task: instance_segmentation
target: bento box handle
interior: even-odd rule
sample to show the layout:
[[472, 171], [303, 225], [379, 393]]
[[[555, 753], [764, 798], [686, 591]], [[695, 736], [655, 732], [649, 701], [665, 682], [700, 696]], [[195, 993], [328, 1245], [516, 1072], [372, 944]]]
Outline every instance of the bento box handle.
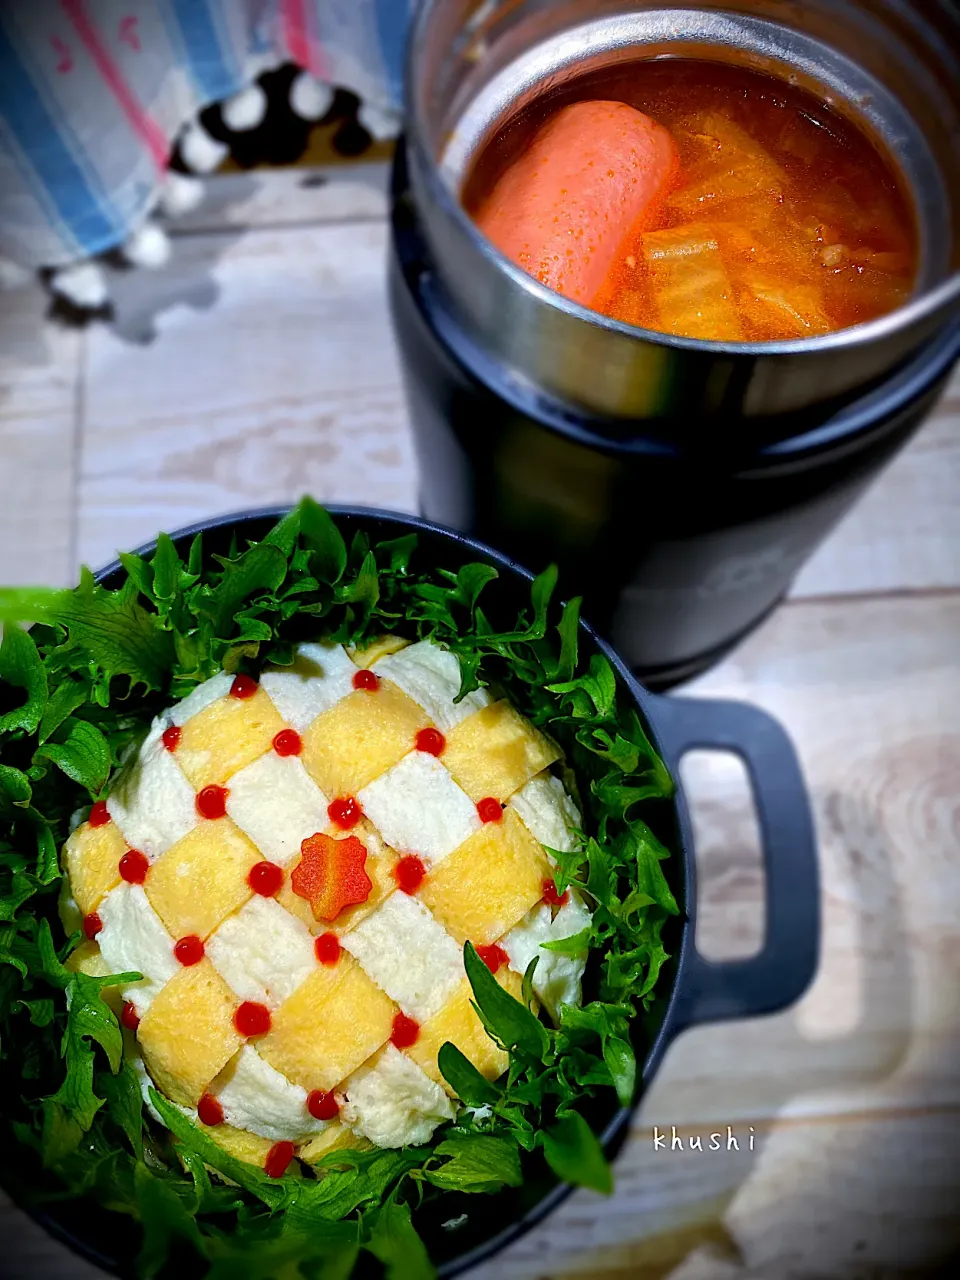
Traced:
[[[820, 893], [816, 838], [808, 793], [796, 751], [784, 727], [773, 716], [755, 706], [734, 701], [654, 696], [650, 714], [674, 777], [682, 756], [695, 749], [730, 751], [741, 759], [749, 775], [758, 822], [765, 881], [766, 929], [762, 949], [753, 957], [722, 962], [707, 961], [696, 949], [693, 928], [687, 929], [679, 965], [673, 1024], [675, 1031], [701, 1023], [771, 1014], [792, 1005], [805, 992], [817, 971], [820, 935]], [[691, 857], [687, 893], [690, 914], [696, 910], [695, 858]], [[688, 849], [693, 837], [685, 805], [681, 799], [679, 817]]]

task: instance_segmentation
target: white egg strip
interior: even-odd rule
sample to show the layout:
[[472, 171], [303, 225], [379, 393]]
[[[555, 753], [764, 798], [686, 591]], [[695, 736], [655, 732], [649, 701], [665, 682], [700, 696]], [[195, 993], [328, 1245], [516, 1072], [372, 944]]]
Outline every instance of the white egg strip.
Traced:
[[107, 809], [129, 846], [142, 852], [152, 861], [191, 831], [199, 820], [195, 805], [195, 793], [170, 751], [163, 746], [162, 737], [167, 722], [160, 718], [155, 721], [137, 756], [127, 764], [113, 785], [107, 803]]
[[244, 1129], [270, 1140], [298, 1142], [325, 1129], [329, 1123], [315, 1119], [307, 1109], [307, 1093], [267, 1063], [251, 1045], [245, 1045], [235, 1057], [211, 1088], [221, 1105], [227, 1122], [237, 1128]]
[[508, 955], [511, 968], [522, 975], [535, 955], [538, 960], [533, 979], [534, 990], [555, 1019], [562, 1004], [579, 1004], [581, 979], [586, 965], [586, 955], [568, 955], [543, 949], [542, 943], [557, 941], [576, 935], [590, 925], [591, 915], [582, 900], [571, 889], [568, 901], [553, 918], [551, 906], [542, 904], [532, 910], [499, 944]]
[[300, 852], [302, 841], [329, 828], [328, 800], [307, 773], [300, 759], [294, 756], [282, 757], [271, 751], [231, 777], [226, 812], [268, 859], [283, 867]]
[[122, 883], [107, 894], [97, 909], [103, 925], [97, 939], [101, 954], [111, 974], [136, 971], [145, 975], [142, 981], [126, 985], [122, 989], [123, 997], [130, 1001], [141, 1017], [166, 983], [179, 971], [180, 967], [173, 954], [174, 941], [150, 904], [142, 886]]
[[536, 776], [512, 796], [510, 802], [530, 832], [540, 843], [548, 848], [571, 853], [577, 846], [573, 831], [581, 826], [582, 818], [573, 800], [566, 792], [559, 778], [545, 772]]
[[428, 1141], [437, 1125], [454, 1117], [454, 1106], [443, 1090], [410, 1059], [389, 1045], [374, 1065], [357, 1071], [345, 1084], [346, 1100], [341, 1113], [342, 1120], [355, 1132], [381, 1147], [395, 1148], [407, 1145], [419, 1145]]
[[490, 695], [483, 689], [468, 694], [460, 703], [453, 702], [461, 685], [460, 663], [454, 654], [428, 641], [422, 641], [382, 658], [373, 664], [373, 670], [380, 676], [388, 678], [423, 708], [441, 730], [447, 732], [467, 717], [491, 702]]
[[285, 721], [297, 730], [305, 730], [316, 717], [352, 691], [352, 679], [358, 669], [341, 645], [304, 644], [300, 646], [292, 666], [271, 668], [261, 674], [260, 683]]
[[366, 972], [406, 1013], [422, 1023], [437, 1012], [457, 988], [464, 975], [461, 950], [420, 900], [398, 890], [379, 907], [342, 938], [342, 946], [355, 957]]
[[272, 899], [255, 895], [239, 912], [227, 918], [206, 941], [206, 955], [240, 1001], [256, 1001], [275, 1009], [295, 991], [316, 967], [313, 938], [305, 926]]
[[229, 694], [234, 679], [232, 675], [222, 672], [199, 685], [186, 697], [172, 707], [166, 715], [170, 723], [180, 726], [184, 725], [187, 721], [204, 710], [214, 702]]
[[398, 852], [421, 856], [429, 867], [441, 862], [481, 826], [474, 804], [457, 784], [439, 760], [426, 753], [414, 751], [359, 792], [357, 797], [366, 816], [379, 830], [384, 840]]

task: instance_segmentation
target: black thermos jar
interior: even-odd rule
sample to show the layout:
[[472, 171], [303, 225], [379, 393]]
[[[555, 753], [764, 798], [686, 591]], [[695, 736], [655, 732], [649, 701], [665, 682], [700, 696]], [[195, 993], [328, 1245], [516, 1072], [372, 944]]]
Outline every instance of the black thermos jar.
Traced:
[[[625, 0], [522, 0], [476, 6], [469, 0], [425, 0], [414, 24], [409, 65], [406, 139], [398, 153], [394, 177], [390, 290], [420, 468], [422, 513], [433, 521], [476, 535], [536, 568], [557, 559], [565, 595], [584, 594], [586, 612], [647, 684], [664, 688], [709, 667], [779, 602], [801, 565], [930, 412], [960, 351], [960, 11], [934, 2], [906, 7], [897, 0], [735, 0], [658, 6]], [[636, 329], [586, 310], [542, 286], [492, 249], [461, 208], [457, 192], [472, 159], [494, 129], [543, 90], [616, 60], [690, 52], [792, 75], [882, 137], [897, 159], [917, 207], [922, 252], [917, 290], [908, 305], [867, 325], [811, 339], [752, 345], [699, 341]]]

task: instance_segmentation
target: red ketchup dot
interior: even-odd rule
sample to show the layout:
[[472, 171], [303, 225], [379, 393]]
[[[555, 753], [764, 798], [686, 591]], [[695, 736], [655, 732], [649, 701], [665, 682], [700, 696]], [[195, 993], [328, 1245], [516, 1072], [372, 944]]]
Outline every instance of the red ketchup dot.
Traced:
[[142, 884], [146, 877], [149, 867], [149, 861], [140, 850], [130, 849], [123, 855], [118, 864], [118, 870], [121, 877], [125, 882], [132, 884]]
[[282, 867], [265, 860], [254, 864], [247, 876], [247, 882], [252, 891], [260, 896], [271, 897], [277, 893], [283, 884], [284, 874]]
[[226, 812], [226, 799], [229, 793], [227, 788], [217, 785], [210, 785], [202, 789], [196, 796], [196, 808], [201, 817], [212, 820], [222, 818]]
[[361, 669], [354, 674], [352, 682], [353, 686], [356, 690], [364, 690], [370, 692], [374, 692], [378, 690], [380, 686], [380, 681], [378, 676], [372, 670], [366, 669]]
[[166, 728], [162, 735], [162, 742], [164, 747], [170, 752], [174, 752], [179, 745], [182, 734], [182, 730], [180, 726], [172, 725]]
[[334, 1093], [321, 1090], [313, 1090], [308, 1094], [306, 1106], [311, 1116], [322, 1121], [327, 1121], [335, 1119], [339, 1113], [339, 1108]]
[[209, 1127], [214, 1127], [224, 1122], [224, 1114], [222, 1106], [217, 1098], [209, 1093], [204, 1093], [200, 1099], [198, 1105], [198, 1117], [203, 1124]]
[[437, 728], [426, 728], [419, 731], [416, 736], [415, 743], [417, 750], [437, 757], [441, 755], [447, 743], [444, 736]]
[[252, 698], [258, 690], [259, 686], [257, 681], [246, 675], [240, 674], [235, 677], [233, 681], [229, 692], [231, 697], [240, 700], [244, 700]]
[[397, 1049], [409, 1047], [416, 1043], [420, 1032], [420, 1026], [415, 1020], [399, 1011], [394, 1017], [390, 1040]]
[[272, 1146], [267, 1155], [264, 1168], [269, 1177], [278, 1178], [284, 1174], [294, 1157], [295, 1151], [293, 1143], [288, 1141], [281, 1141]]
[[103, 927], [103, 923], [100, 915], [96, 912], [91, 912], [84, 917], [82, 925], [83, 932], [87, 939], [92, 941], [101, 931]]
[[200, 962], [204, 957], [205, 950], [203, 940], [198, 935], [187, 935], [177, 941], [174, 947], [174, 955], [178, 962], [185, 967], [190, 967]]
[[357, 825], [363, 816], [361, 807], [353, 796], [335, 798], [328, 806], [328, 816], [335, 825], [344, 830], [349, 829]]
[[509, 962], [509, 958], [506, 952], [497, 944], [479, 945], [476, 949], [479, 957], [493, 974], [497, 973], [499, 969]]
[[91, 808], [88, 820], [90, 826], [95, 828], [105, 825], [111, 821], [111, 819], [106, 802], [102, 800], [95, 803]]
[[478, 802], [476, 806], [478, 816], [483, 824], [501, 821], [503, 814], [503, 807], [497, 799], [493, 797], [486, 797]]
[[244, 1001], [238, 1008], [234, 1016], [234, 1025], [239, 1034], [245, 1037], [264, 1035], [269, 1032], [271, 1025], [271, 1015], [269, 1009], [264, 1005], [258, 1002]]
[[273, 739], [273, 750], [281, 757], [297, 756], [301, 754], [303, 744], [300, 736], [294, 729], [284, 729], [277, 733]]
[[565, 905], [569, 900], [569, 891], [565, 891], [562, 895], [558, 894], [555, 882], [552, 878], [544, 880], [543, 889], [543, 901], [549, 905], [555, 907], [559, 907]]
[[319, 963], [329, 966], [337, 965], [341, 952], [341, 947], [338, 936], [330, 931], [317, 937], [314, 943], [315, 956]]
[[393, 872], [396, 883], [403, 892], [412, 896], [420, 886], [426, 874], [424, 866], [420, 858], [411, 855], [403, 858], [398, 862]]
[[123, 1002], [120, 1020], [123, 1026], [132, 1031], [136, 1031], [140, 1023], [140, 1018], [133, 1004], [129, 1002]]

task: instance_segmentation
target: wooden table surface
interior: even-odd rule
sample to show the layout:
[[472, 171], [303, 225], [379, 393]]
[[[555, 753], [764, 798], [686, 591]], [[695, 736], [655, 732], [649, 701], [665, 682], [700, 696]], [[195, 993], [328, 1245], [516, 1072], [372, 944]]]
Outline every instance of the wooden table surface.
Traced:
[[[560, 1277], [606, 1280], [906, 1276], [941, 1273], [960, 1251], [960, 382], [956, 378], [936, 414], [802, 572], [787, 603], [723, 664], [682, 692], [751, 700], [780, 717], [797, 742], [815, 807], [823, 882], [823, 945], [816, 983], [795, 1009], [767, 1019], [695, 1029], [674, 1043], [640, 1111], [610, 1199], [580, 1192], [559, 1213], [475, 1276], [484, 1280]], [[415, 511], [416, 473], [385, 301], [385, 170], [372, 163], [341, 173], [226, 174], [212, 181], [205, 205], [178, 227], [173, 262], [162, 271], [115, 276], [116, 323], [72, 331], [45, 321], [46, 299], [31, 288], [0, 296], [0, 581], [69, 583], [82, 561], [95, 566], [155, 533], [219, 512], [313, 496]], [[762, 884], [744, 781], [731, 757], [701, 754], [686, 761], [702, 873], [699, 945], [713, 957], [749, 954], [761, 936]], [[0, 1210], [1, 1273], [8, 1276], [89, 1278], [96, 1275], [4, 1205]], [[732, 1126], [740, 1151], [653, 1150], [652, 1126], [688, 1137]]]

